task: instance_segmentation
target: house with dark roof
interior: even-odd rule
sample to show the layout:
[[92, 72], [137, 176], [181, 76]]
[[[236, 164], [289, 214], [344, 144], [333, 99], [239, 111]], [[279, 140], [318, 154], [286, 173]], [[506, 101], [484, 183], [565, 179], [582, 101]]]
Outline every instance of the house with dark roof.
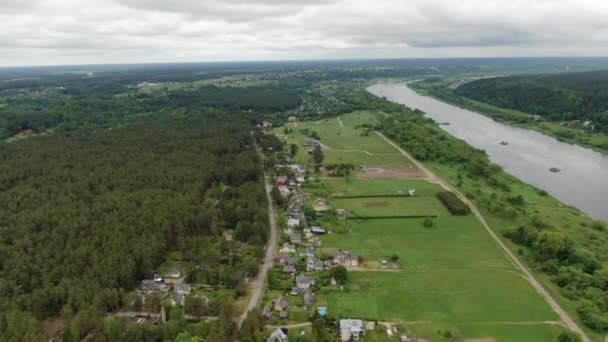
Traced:
[[273, 301], [273, 306], [275, 311], [284, 311], [288, 309], [289, 305], [288, 301], [286, 300], [284, 296], [280, 296]]
[[303, 301], [305, 305], [311, 305], [316, 301], [316, 297], [312, 291], [306, 291], [303, 296]]
[[296, 285], [299, 289], [303, 289], [305, 290], [309, 289], [313, 284], [314, 286], [314, 279], [305, 275], [298, 275], [296, 278], [295, 283], [296, 281]]
[[287, 265], [283, 267], [282, 272], [284, 274], [291, 275], [295, 274], [296, 270], [295, 267], [294, 267], [290, 265]]

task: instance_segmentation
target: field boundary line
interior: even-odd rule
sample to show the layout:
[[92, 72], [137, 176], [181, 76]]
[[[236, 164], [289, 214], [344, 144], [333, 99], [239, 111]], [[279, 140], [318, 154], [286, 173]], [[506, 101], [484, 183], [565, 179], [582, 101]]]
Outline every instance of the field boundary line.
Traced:
[[457, 189], [437, 176], [402, 148], [383, 134], [377, 131], [375, 133], [399, 151], [422, 171], [428, 175], [429, 179], [433, 180], [449, 191], [453, 192], [466, 204], [471, 208], [471, 212], [479, 221], [494, 240], [519, 268], [524, 274], [528, 281], [544, 299], [565, 324], [567, 328], [581, 335], [585, 342], [592, 342], [587, 335], [561, 306], [548, 292], [521, 261], [515, 255], [489, 226], [476, 206], [465, 196]]

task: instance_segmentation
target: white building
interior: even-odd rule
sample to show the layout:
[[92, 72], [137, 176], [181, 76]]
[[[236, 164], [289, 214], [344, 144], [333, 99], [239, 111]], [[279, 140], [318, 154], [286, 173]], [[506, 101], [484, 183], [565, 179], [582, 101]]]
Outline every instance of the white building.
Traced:
[[357, 341], [365, 335], [365, 329], [364, 324], [362, 320], [354, 319], [341, 319], [339, 323], [340, 323], [340, 335], [341, 341], [345, 342], [352, 341]]

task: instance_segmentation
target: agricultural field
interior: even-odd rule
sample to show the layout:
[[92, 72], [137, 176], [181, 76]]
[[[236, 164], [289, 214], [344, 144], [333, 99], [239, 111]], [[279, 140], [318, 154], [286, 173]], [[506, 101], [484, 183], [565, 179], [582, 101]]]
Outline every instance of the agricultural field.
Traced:
[[345, 197], [372, 196], [390, 196], [407, 194], [409, 190], [415, 190], [416, 197], [434, 196], [443, 189], [440, 186], [423, 180], [413, 179], [364, 179], [352, 178], [347, 180], [343, 178], [331, 178], [322, 180], [323, 187], [330, 190], [334, 196]]
[[348, 233], [342, 233], [336, 232], [324, 238], [324, 246], [346, 249], [356, 254], [363, 256], [366, 264], [377, 265], [380, 260], [395, 254], [399, 257], [398, 262], [402, 270], [447, 270], [474, 269], [478, 271], [489, 269], [515, 270], [475, 219], [471, 215], [462, 217], [445, 217], [434, 219], [432, 227], [425, 227], [422, 219], [387, 219], [347, 220]]
[[[296, 160], [305, 162], [309, 160], [304, 144], [307, 130], [319, 135], [325, 156], [324, 163], [349, 162], [362, 167], [347, 178], [317, 176], [301, 189], [311, 198], [324, 198], [332, 209], [346, 209], [346, 220], [331, 216], [316, 218], [331, 233], [322, 237], [321, 255], [339, 249], [346, 250], [361, 257], [359, 266], [350, 269], [347, 286], [323, 288], [318, 294], [317, 305], [327, 305], [329, 316], [392, 322], [412, 335], [438, 341], [446, 340], [447, 333], [465, 339], [478, 339], [486, 341], [549, 341], [564, 328], [557, 315], [527, 281], [473, 215], [453, 216], [435, 196], [444, 188], [421, 177], [413, 178], [406, 173], [379, 172], [375, 178], [373, 171], [384, 168], [394, 171], [400, 167], [413, 167], [412, 163], [374, 133], [362, 135], [362, 130], [353, 128], [364, 123], [374, 124], [374, 117], [381, 113], [357, 112], [330, 119], [313, 122], [288, 123], [292, 131], [283, 136], [288, 143], [298, 143], [300, 147]], [[365, 340], [375, 341], [389, 340], [387, 335], [375, 332]], [[415, 196], [408, 196], [410, 190], [415, 190]], [[283, 128], [277, 128], [277, 133], [284, 133]], [[354, 150], [370, 152], [345, 152]], [[528, 196], [540, 196], [532, 192]]]
[[350, 272], [351, 282], [350, 289], [332, 292], [327, 295], [329, 313], [336, 316], [351, 317], [398, 322], [403, 321], [420, 321], [462, 323], [532, 322], [555, 321], [557, 316], [525, 280], [516, 272], [497, 270], [472, 271], [466, 270], [432, 270], [423, 272]]
[[282, 137], [287, 144], [297, 144], [299, 149], [295, 160], [300, 163], [306, 163], [310, 161], [309, 148], [305, 145], [307, 138], [307, 132], [314, 132], [319, 135], [325, 157], [324, 164], [339, 163], [350, 163], [354, 165], [379, 166], [406, 166], [414, 169], [413, 164], [373, 132], [364, 133], [364, 129], [358, 129], [354, 127], [364, 123], [375, 124], [374, 116], [379, 115], [371, 112], [356, 112], [341, 116], [339, 122], [337, 118], [331, 118], [313, 122], [305, 122], [289, 123], [285, 126], [291, 130], [286, 135], [283, 128], [275, 128], [275, 133]]
[[409, 216], [413, 217], [430, 216], [448, 216], [449, 213], [438, 199], [434, 197], [419, 197], [399, 196], [397, 197], [371, 197], [349, 198], [338, 198], [333, 201], [336, 208], [342, 208], [346, 209], [348, 218], [398, 217], [405, 217]]

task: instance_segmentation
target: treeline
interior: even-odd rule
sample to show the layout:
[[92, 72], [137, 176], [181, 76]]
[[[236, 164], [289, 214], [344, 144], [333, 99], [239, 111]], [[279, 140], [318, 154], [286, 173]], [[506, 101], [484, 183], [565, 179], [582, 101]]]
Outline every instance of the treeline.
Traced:
[[453, 215], [468, 215], [470, 212], [470, 208], [455, 194], [452, 192], [443, 191], [445, 192], [439, 192], [435, 195]]
[[[134, 289], [143, 278], [152, 276], [169, 251], [179, 251], [192, 272], [190, 280], [233, 286], [247, 273], [255, 274], [263, 246], [268, 236], [267, 213], [260, 160], [253, 147], [249, 120], [233, 116], [191, 112], [158, 120], [143, 120], [123, 128], [51, 135], [0, 146], [0, 336], [31, 336], [33, 341], [41, 338], [41, 320], [60, 315], [78, 340], [90, 334], [102, 334], [102, 316], [125, 305], [125, 294]], [[236, 241], [229, 244], [220, 237], [225, 229], [233, 230]]]
[[158, 92], [148, 94], [144, 93], [138, 94], [138, 97], [153, 105], [159, 104], [159, 102], [168, 102], [179, 107], [211, 107], [231, 112], [232, 111], [277, 112], [293, 108], [300, 104], [299, 90], [275, 85], [260, 85], [262, 86], [240, 87], [229, 87], [207, 86], [194, 89], [183, 89], [165, 92], [164, 96], [158, 96]]
[[590, 121], [596, 130], [608, 133], [608, 70], [586, 72], [554, 74], [513, 76], [483, 79], [467, 83], [457, 88], [456, 93], [463, 96], [500, 107], [513, 109], [540, 116], [552, 121]]

